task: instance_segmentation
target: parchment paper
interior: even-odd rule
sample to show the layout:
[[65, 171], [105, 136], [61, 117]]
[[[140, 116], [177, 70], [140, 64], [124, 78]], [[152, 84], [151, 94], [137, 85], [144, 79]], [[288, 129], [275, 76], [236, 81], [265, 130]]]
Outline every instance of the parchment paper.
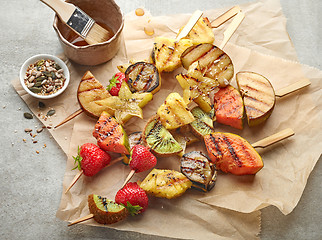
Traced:
[[[232, 59], [236, 72], [243, 70], [255, 71], [267, 77], [276, 90], [308, 76], [312, 83], [309, 87], [278, 100], [272, 115], [265, 124], [251, 129], [246, 126], [242, 131], [216, 124], [216, 130], [237, 133], [252, 143], [290, 126], [296, 132], [295, 136], [259, 152], [264, 160], [264, 168], [254, 176], [235, 176], [219, 172], [216, 186], [210, 193], [202, 193], [191, 189], [181, 197], [173, 200], [150, 198], [150, 207], [143, 215], [109, 226], [118, 229], [171, 237], [199, 239], [255, 239], [260, 230], [260, 209], [268, 205], [275, 205], [285, 214], [290, 213], [300, 199], [309, 175], [320, 156], [322, 144], [319, 138], [321, 134], [321, 84], [322, 72], [295, 62], [284, 60], [278, 57], [296, 60], [296, 55], [285, 28], [286, 21], [278, 1], [261, 1], [241, 6], [247, 16], [224, 50]], [[79, 107], [76, 98], [76, 91], [79, 81], [86, 70], [90, 70], [99, 81], [105, 85], [110, 77], [117, 71], [116, 66], [133, 58], [138, 60], [147, 59], [152, 48], [154, 37], [161, 35], [175, 38], [175, 32], [188, 20], [190, 13], [172, 16], [152, 17], [147, 14], [143, 17], [136, 17], [133, 13], [126, 16], [124, 32], [124, 46], [112, 61], [95, 67], [80, 66], [67, 61], [71, 74], [71, 84], [63, 95], [46, 103], [58, 112], [51, 120], [54, 126]], [[68, 194], [63, 194], [57, 216], [64, 220], [71, 221], [88, 214], [87, 195], [93, 193], [103, 195], [113, 199], [130, 170], [128, 166], [118, 163], [102, 170], [94, 177], [81, 177]], [[72, 156], [76, 154], [78, 145], [88, 142], [96, 143], [91, 134], [96, 120], [83, 114], [56, 130], [49, 130], [68, 157], [63, 189], [68, 186], [77, 172], [69, 170], [74, 167]], [[142, 129], [147, 119], [154, 114], [169, 93], [175, 91], [183, 93], [174, 76], [184, 70], [181, 68], [172, 73], [162, 74], [162, 88], [144, 109], [144, 120], [133, 118], [124, 126], [128, 134]], [[19, 94], [36, 115], [39, 111], [37, 107], [38, 101], [27, 95], [16, 80], [13, 84]], [[158, 159], [158, 168], [168, 168], [179, 170], [179, 159], [175, 157]], [[227, 9], [205, 11], [204, 16], [214, 19]], [[148, 24], [154, 27], [155, 35], [149, 38], [142, 29]], [[227, 25], [215, 30], [216, 43], [220, 43], [221, 35]], [[200, 143], [189, 147], [187, 151], [195, 149], [206, 151]], [[134, 175], [133, 181], [143, 179], [147, 172]], [[97, 225], [94, 220], [83, 223]], [[157, 217], [159, 224], [154, 224]], [[235, 80], [231, 83], [235, 86]]]

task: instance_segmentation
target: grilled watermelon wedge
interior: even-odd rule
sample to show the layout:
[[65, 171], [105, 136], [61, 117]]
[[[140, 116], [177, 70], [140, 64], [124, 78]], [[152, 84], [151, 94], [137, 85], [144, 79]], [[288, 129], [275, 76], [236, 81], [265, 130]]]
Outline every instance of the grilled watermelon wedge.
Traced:
[[236, 74], [236, 79], [238, 86], [239, 90], [243, 97], [248, 123], [250, 127], [258, 125], [262, 123], [267, 120], [270, 116], [272, 112], [275, 105], [275, 93], [273, 88], [269, 80], [263, 76], [259, 74], [252, 72], [240, 72]]
[[227, 87], [219, 89], [219, 90], [214, 96], [214, 106], [216, 118], [216, 122], [223, 124], [239, 129], [243, 129], [243, 122], [244, 110], [243, 101], [239, 91], [229, 84]]
[[95, 126], [95, 130], [93, 131], [93, 135], [97, 140], [97, 144], [102, 150], [107, 151], [124, 154], [129, 154], [130, 150], [129, 144], [128, 137], [121, 124], [118, 123], [115, 118], [108, 114], [107, 112], [103, 111], [100, 117]]
[[260, 156], [254, 148], [246, 140], [239, 136], [235, 134], [229, 133], [216, 132], [211, 134], [204, 136], [204, 139], [208, 153], [208, 155], [211, 160], [216, 166], [216, 168], [221, 170], [227, 173], [231, 173], [235, 175], [243, 175], [256, 174], [259, 170], [263, 168], [263, 162]]

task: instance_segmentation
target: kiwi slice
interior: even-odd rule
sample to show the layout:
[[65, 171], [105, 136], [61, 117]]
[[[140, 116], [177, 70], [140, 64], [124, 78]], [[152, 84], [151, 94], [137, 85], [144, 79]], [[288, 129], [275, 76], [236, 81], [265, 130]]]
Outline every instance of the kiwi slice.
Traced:
[[206, 192], [211, 190], [215, 184], [217, 173], [215, 166], [208, 158], [208, 157], [199, 151], [193, 151], [183, 155], [181, 159], [181, 171], [192, 183], [192, 187]]
[[129, 213], [127, 209], [122, 205], [115, 203], [115, 202], [104, 197], [99, 196], [99, 195], [92, 194], [88, 196], [88, 202], [89, 210], [94, 216], [94, 220], [99, 223], [104, 224], [110, 224], [115, 223], [124, 219], [128, 216]]
[[167, 156], [171, 155], [175, 155], [182, 151], [183, 150], [179, 143], [178, 143], [167, 129], [162, 125], [158, 116], [159, 115], [156, 115], [151, 118], [148, 121], [144, 129], [143, 134], [143, 140], [146, 146], [148, 146], [154, 154], [162, 155]]
[[190, 124], [191, 130], [194, 135], [195, 133], [195, 136], [201, 139], [203, 139], [203, 136], [210, 134], [210, 133], [214, 132], [213, 125], [213, 121], [211, 117], [211, 114], [204, 112], [200, 107], [196, 107], [191, 110], [191, 111], [196, 120], [191, 123]]
[[210, 118], [211, 114], [210, 112], [210, 114], [205, 112], [199, 107], [194, 107], [191, 111], [191, 112], [195, 118], [195, 119], [205, 123], [207, 125], [212, 128], [213, 128], [213, 121], [211, 117]]

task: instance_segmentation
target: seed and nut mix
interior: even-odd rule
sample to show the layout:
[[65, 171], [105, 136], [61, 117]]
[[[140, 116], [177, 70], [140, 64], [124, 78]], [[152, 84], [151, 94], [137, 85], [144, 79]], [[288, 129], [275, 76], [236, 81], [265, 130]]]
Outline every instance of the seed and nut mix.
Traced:
[[41, 59], [35, 63], [28, 66], [25, 77], [24, 82], [28, 89], [34, 93], [41, 95], [48, 95], [52, 94], [56, 92], [63, 87], [66, 79], [64, 75], [63, 69], [53, 60], [47, 59], [48, 60]]

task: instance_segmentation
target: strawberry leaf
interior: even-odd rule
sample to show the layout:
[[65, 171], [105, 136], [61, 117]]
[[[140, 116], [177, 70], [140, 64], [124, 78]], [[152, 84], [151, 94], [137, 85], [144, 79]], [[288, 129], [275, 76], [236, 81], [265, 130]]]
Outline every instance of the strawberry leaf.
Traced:
[[141, 206], [137, 205], [133, 206], [129, 201], [127, 201], [127, 205], [122, 204], [126, 209], [127, 207], [127, 209], [131, 215], [132, 216], [139, 214], [141, 209], [144, 209]]
[[121, 82], [117, 79], [120, 77], [115, 75], [112, 77], [113, 78], [109, 80], [109, 84], [106, 89], [109, 91], [114, 87], [116, 87], [116, 84]]
[[75, 156], [73, 156], [74, 161], [75, 159], [74, 164], [78, 164], [71, 170], [79, 169], [77, 170], [81, 171], [81, 165], [82, 157], [80, 155], [80, 148], [78, 145], [78, 154], [75, 158]]

